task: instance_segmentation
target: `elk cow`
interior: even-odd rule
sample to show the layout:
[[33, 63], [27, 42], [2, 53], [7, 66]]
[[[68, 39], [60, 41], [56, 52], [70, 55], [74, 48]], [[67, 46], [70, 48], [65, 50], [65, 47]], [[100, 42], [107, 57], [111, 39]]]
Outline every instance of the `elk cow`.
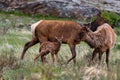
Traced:
[[39, 54], [35, 56], [37, 57], [34, 58], [34, 63], [38, 57], [41, 56], [41, 61], [44, 62], [44, 56], [48, 54], [49, 53], [51, 53], [52, 59], [54, 64], [54, 53], [56, 56], [57, 63], [59, 61], [58, 58], [58, 52], [60, 49], [61, 43], [63, 42], [61, 42], [63, 38], [63, 37], [60, 38], [56, 37], [57, 41], [58, 42], [54, 42], [46, 41], [41, 44], [40, 43]]
[[94, 58], [95, 57], [98, 52], [99, 54], [99, 64], [100, 66], [102, 54], [105, 52], [106, 52], [106, 62], [108, 70], [109, 68], [109, 64], [108, 66], [109, 61], [109, 57], [110, 49], [114, 46], [116, 39], [116, 35], [114, 31], [109, 24], [105, 23], [103, 25], [99, 26], [95, 32], [92, 31], [86, 27], [82, 27], [81, 31], [80, 35], [81, 33], [81, 40], [86, 42], [91, 48], [94, 48], [93, 54], [92, 55], [91, 62], [93, 62]]

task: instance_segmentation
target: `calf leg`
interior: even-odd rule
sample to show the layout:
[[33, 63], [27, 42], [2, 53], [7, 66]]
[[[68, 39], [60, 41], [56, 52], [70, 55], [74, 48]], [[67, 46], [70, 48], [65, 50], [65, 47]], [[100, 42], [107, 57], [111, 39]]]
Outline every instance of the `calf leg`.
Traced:
[[55, 53], [57, 64], [59, 62], [58, 53], [59, 50], [56, 50]]
[[99, 61], [98, 65], [100, 66], [101, 64], [102, 56], [103, 52], [99, 52]]
[[57, 63], [59, 62], [58, 54], [55, 54]]
[[42, 63], [45, 62], [45, 58], [44, 55], [41, 55], [41, 61]]
[[34, 59], [34, 63], [38, 57], [39, 58], [40, 55], [41, 57], [41, 61], [44, 62], [44, 55], [48, 54], [49, 52], [46, 50], [41, 50], [43, 51], [39, 52], [38, 56], [37, 54], [35, 58]]
[[72, 54], [72, 57], [66, 62], [69, 63], [73, 58], [73, 62], [76, 63], [76, 56], [75, 45], [73, 44], [69, 44], [70, 49]]
[[108, 70], [109, 70], [109, 56], [110, 50], [109, 48], [106, 52], [106, 62]]
[[53, 63], [54, 63], [55, 58], [54, 57], [54, 53], [52, 51], [51, 55]]
[[41, 48], [39, 48], [39, 53], [35, 56], [34, 61], [35, 62], [38, 57], [39, 59], [39, 55], [40, 57], [42, 50], [41, 52]]
[[28, 49], [29, 48], [34, 45], [38, 43], [39, 41], [36, 39], [34, 39], [28, 42], [24, 45], [24, 48], [21, 55], [20, 59], [22, 60], [24, 57], [25, 53]]
[[98, 50], [96, 49], [95, 48], [92, 54], [92, 57], [90, 61], [90, 64], [92, 64], [94, 60], [94, 57], [95, 59], [97, 52], [98, 54]]

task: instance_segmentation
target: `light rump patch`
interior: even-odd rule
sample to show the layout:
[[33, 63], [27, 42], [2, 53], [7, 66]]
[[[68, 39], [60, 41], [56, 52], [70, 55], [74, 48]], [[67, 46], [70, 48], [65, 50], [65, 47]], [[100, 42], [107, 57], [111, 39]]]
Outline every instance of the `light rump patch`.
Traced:
[[44, 20], [41, 20], [31, 25], [31, 31], [34, 38], [35, 36], [35, 31], [36, 27]]
[[102, 25], [104, 25], [104, 28], [106, 28], [106, 31], [108, 34], [111, 46], [109, 47], [112, 48], [113, 48], [116, 40], [116, 33], [115, 35], [114, 31], [111, 27], [111, 26], [106, 23]]
[[110, 41], [111, 47], [111, 49], [114, 45], [114, 41], [115, 43], [114, 38], [114, 34], [113, 36], [112, 32], [109, 27], [110, 27], [110, 26], [106, 24], [106, 26], [105, 26], [109, 32]]

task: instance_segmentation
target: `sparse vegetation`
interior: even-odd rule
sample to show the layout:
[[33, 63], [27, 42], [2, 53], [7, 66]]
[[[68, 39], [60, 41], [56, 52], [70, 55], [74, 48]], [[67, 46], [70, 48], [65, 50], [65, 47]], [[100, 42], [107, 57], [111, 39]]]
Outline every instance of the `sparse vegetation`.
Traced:
[[[4, 35], [1, 35], [1, 31], [0, 34], [0, 80], [120, 80], [120, 67], [119, 69], [120, 63], [120, 40], [120, 36], [118, 33], [117, 35], [117, 41], [115, 46], [112, 50], [110, 56], [110, 65], [111, 71], [107, 71], [106, 67], [105, 62], [101, 63], [103, 64], [101, 68], [98, 68], [96, 64], [90, 67], [88, 64], [89, 58], [91, 57], [91, 53], [93, 50], [86, 44], [82, 42], [76, 47], [77, 55], [77, 64], [75, 65], [71, 62], [70, 64], [66, 65], [66, 61], [71, 57], [71, 54], [68, 46], [64, 44], [63, 44], [59, 53], [60, 64], [51, 64], [52, 62], [51, 55], [46, 56], [47, 60], [47, 63], [43, 65], [41, 63], [39, 58], [34, 65], [33, 60], [33, 59], [38, 52], [39, 48], [39, 45], [32, 47], [28, 50], [25, 56], [24, 60], [21, 61], [19, 60], [24, 44], [31, 39], [31, 34], [30, 29], [28, 25], [28, 23], [33, 23], [40, 19], [47, 19], [47, 17], [45, 18], [40, 18], [42, 17], [36, 18], [35, 18], [28, 16], [20, 15], [22, 16], [12, 14], [4, 13], [0, 13], [0, 28], [5, 27], [10, 27]], [[115, 27], [115, 31], [120, 34], [120, 29], [117, 27]], [[6, 20], [10, 22], [5, 22]], [[15, 27], [12, 26], [15, 25]], [[105, 59], [105, 58], [106, 57], [102, 58]]]

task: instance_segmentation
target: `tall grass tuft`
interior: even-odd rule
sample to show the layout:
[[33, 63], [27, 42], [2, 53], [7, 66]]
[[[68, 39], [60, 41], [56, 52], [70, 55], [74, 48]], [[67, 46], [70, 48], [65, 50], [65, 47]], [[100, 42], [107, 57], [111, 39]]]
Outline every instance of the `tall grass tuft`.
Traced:
[[13, 69], [11, 70], [18, 69], [20, 66], [18, 60], [15, 56], [14, 54], [14, 50], [12, 46], [13, 45], [6, 44], [0, 47], [0, 78], [1, 78], [4, 71], [6, 70]]

